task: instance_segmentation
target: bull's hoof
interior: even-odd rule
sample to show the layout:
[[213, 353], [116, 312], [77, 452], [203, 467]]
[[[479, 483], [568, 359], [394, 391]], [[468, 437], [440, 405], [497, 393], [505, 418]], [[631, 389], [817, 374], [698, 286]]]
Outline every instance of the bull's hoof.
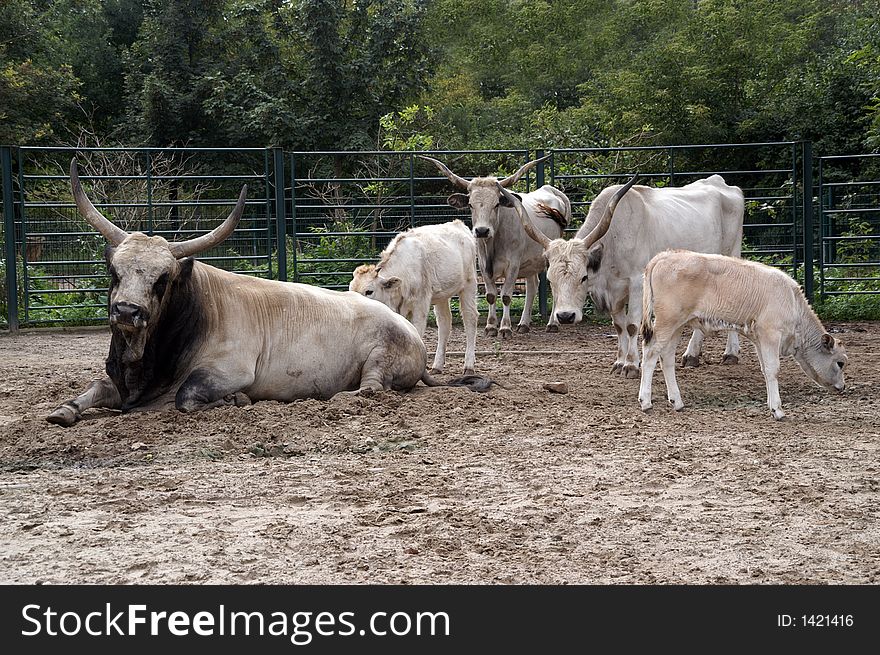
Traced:
[[468, 376], [475, 375], [475, 369], [471, 368], [465, 368], [463, 372], [463, 376]]
[[442, 369], [434, 367], [435, 368], [432, 368], [428, 371], [430, 375], [437, 375], [442, 374]]
[[783, 420], [786, 416], [784, 412], [780, 409], [775, 409], [777, 410], [771, 410], [771, 413], [774, 419], [778, 421]]
[[612, 366], [611, 369], [611, 373], [614, 374], [619, 374], [623, 369], [623, 363], [619, 362], [615, 362]]
[[518, 334], [525, 334], [530, 332], [530, 328], [528, 325], [520, 324], [522, 325], [518, 325], [516, 330]]
[[241, 392], [235, 392], [224, 397], [224, 401], [226, 401], [229, 405], [233, 405], [237, 407], [242, 407], [247, 406], [252, 404], [251, 399], [245, 394]]
[[730, 354], [724, 354], [722, 361], [722, 365], [735, 365], [739, 363], [739, 359], [738, 356]]
[[371, 397], [376, 394], [376, 390], [369, 386], [365, 386], [358, 389], [356, 393], [360, 396], [365, 397]]
[[683, 402], [680, 401], [676, 402], [676, 401], [672, 399], [668, 399], [668, 402], [676, 412], [679, 412], [683, 410], [684, 406]]
[[630, 364], [628, 364], [623, 367], [623, 377], [630, 379], [638, 378], [640, 374], [638, 366]]
[[699, 356], [683, 355], [681, 361], [681, 367], [699, 367]]
[[555, 324], [550, 324], [546, 326], [545, 331], [548, 333], [558, 333], [559, 331], [559, 326]]
[[653, 405], [652, 405], [651, 401], [644, 402], [640, 401], [640, 407], [643, 412], [648, 413], [652, 411], [652, 409]]
[[511, 329], [509, 328], [502, 328], [500, 331], [500, 335], [502, 339], [504, 339], [512, 337], [513, 333]]
[[49, 422], [65, 427], [71, 426], [81, 418], [80, 413], [70, 406], [65, 404], [60, 406], [53, 411], [46, 419]]
[[489, 337], [494, 337], [498, 335], [498, 330], [496, 327], [492, 326], [487, 326], [485, 329], [485, 335]]

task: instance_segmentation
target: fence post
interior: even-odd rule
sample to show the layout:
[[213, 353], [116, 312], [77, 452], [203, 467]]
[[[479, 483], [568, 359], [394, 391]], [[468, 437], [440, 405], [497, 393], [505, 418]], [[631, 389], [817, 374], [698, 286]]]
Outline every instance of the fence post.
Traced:
[[[539, 286], [538, 290], [539, 306], [539, 310], [542, 320], [547, 321], [548, 317], [548, 287], [547, 283], [546, 272], [542, 271], [539, 275]], [[536, 167], [536, 188], [541, 188], [545, 183], [545, 162], [539, 162]], [[536, 151], [536, 159], [540, 159], [545, 156], [545, 152], [542, 148]], [[531, 314], [531, 306], [527, 309]]]
[[803, 169], [803, 223], [804, 245], [803, 259], [804, 265], [804, 291], [809, 302], [813, 301], [814, 290], [813, 269], [814, 247], [813, 222], [813, 172], [812, 145], [810, 141], [803, 141], [802, 165]]
[[0, 168], [2, 168], [2, 178], [5, 252], [8, 326], [10, 331], [17, 331], [19, 327], [17, 297], [17, 263], [16, 258], [12, 166], [11, 147], [3, 146], [0, 150]]
[[287, 282], [286, 224], [284, 174], [284, 154], [282, 149], [275, 147], [273, 151], [273, 164], [275, 195], [275, 214], [278, 255], [278, 280]]

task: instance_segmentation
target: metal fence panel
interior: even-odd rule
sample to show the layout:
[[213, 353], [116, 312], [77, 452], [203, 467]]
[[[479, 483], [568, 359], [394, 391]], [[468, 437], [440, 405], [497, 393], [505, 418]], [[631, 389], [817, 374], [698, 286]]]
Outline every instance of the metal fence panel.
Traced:
[[871, 295], [880, 293], [880, 153], [848, 156], [828, 156], [819, 158], [818, 184], [821, 264], [820, 269], [820, 292], [822, 296], [847, 295]]

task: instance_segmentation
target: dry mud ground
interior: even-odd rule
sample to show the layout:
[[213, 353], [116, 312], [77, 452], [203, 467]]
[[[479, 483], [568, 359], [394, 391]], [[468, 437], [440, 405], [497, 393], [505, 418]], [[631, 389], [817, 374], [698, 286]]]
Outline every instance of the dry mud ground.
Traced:
[[[638, 381], [610, 376], [615, 341], [608, 326], [582, 325], [551, 336], [539, 330], [503, 343], [480, 336], [478, 368], [507, 386], [483, 395], [450, 388], [285, 404], [267, 402], [191, 415], [169, 412], [125, 415], [95, 410], [69, 430], [45, 423], [43, 416], [101, 374], [110, 336], [106, 330], [33, 331], [0, 338], [0, 583], [92, 583], [876, 583], [880, 577], [880, 457], [880, 381], [880, 323], [828, 325], [849, 347], [848, 390], [841, 395], [815, 387], [790, 359], [782, 367], [781, 392], [788, 419], [774, 423], [765, 407], [764, 385], [751, 345], [746, 341], [740, 366], [719, 366], [724, 338], [706, 339], [708, 364], [678, 372], [686, 409], [676, 414], [664, 406], [665, 389], [658, 367], [653, 414], [642, 414], [636, 401]], [[543, 391], [543, 382], [567, 382], [567, 396]], [[458, 372], [463, 357], [451, 356], [448, 373]], [[455, 348], [462, 347], [460, 329], [454, 330]]]

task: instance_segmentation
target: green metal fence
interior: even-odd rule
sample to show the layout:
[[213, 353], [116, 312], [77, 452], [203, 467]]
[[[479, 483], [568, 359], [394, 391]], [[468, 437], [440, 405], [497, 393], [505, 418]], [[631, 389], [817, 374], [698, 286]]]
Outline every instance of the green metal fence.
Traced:
[[[525, 162], [545, 154], [541, 150], [409, 152], [286, 152], [281, 149], [168, 149], [4, 147], [0, 148], [3, 224], [0, 242], [3, 259], [2, 327], [98, 322], [106, 320], [106, 271], [102, 256], [104, 242], [78, 215], [69, 192], [69, 159], [76, 153], [85, 187], [97, 206], [122, 227], [180, 240], [216, 227], [235, 203], [241, 183], [249, 184], [247, 209], [239, 227], [227, 242], [200, 257], [213, 264], [239, 272], [345, 289], [356, 265], [374, 260], [397, 232], [410, 227], [469, 217], [447, 205], [446, 198], [454, 189], [420, 153], [437, 157], [463, 177], [510, 174]], [[747, 198], [743, 255], [786, 268], [812, 294], [814, 259], [818, 262], [821, 294], [877, 293], [879, 273], [878, 155], [819, 158], [817, 239], [814, 253], [812, 151], [808, 142], [678, 146], [560, 149], [549, 151], [551, 159], [517, 184], [517, 191], [529, 191], [546, 182], [559, 186], [573, 200], [575, 231], [601, 189], [639, 170], [644, 184], [679, 186], [717, 172], [743, 189]], [[546, 311], [546, 285], [542, 285], [542, 313]]]
[[818, 186], [820, 237], [820, 292], [821, 296], [880, 294], [880, 154], [829, 156], [819, 158]]

